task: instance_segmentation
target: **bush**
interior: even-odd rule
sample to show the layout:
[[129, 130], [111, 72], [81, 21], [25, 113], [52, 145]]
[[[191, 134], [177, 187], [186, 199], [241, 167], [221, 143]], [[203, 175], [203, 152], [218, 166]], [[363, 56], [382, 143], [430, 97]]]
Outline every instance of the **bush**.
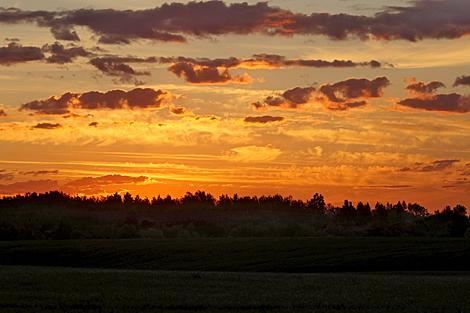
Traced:
[[126, 224], [122, 226], [119, 233], [119, 239], [130, 239], [139, 237], [139, 233], [135, 225], [128, 225]]

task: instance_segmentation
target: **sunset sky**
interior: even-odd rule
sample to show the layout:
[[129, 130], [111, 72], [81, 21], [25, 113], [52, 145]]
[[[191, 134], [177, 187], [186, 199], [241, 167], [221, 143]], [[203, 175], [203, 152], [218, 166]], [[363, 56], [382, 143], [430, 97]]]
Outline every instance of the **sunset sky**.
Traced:
[[37, 191], [60, 190], [73, 195], [103, 195], [116, 192], [151, 197], [158, 195], [180, 197], [188, 191], [204, 190], [217, 197], [224, 193], [254, 196], [279, 194], [305, 200], [317, 193], [323, 194], [327, 203], [339, 205], [346, 199], [353, 202], [417, 202], [431, 211], [458, 204], [470, 207], [470, 6], [469, 0], [422, 1], [380, 0], [277, 0], [266, 2], [207, 1], [203, 2], [170, 2], [143, 0], [3, 0], [0, 5], [0, 166], [0, 196]]

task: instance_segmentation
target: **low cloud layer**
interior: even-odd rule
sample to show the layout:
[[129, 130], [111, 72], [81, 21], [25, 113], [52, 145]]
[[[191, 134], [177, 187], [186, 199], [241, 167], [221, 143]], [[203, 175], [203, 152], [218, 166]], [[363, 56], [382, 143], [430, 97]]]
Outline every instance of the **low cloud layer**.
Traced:
[[[461, 114], [470, 112], [470, 96], [455, 93], [445, 94], [432, 94], [437, 88], [446, 87], [442, 82], [433, 81], [427, 84], [413, 80], [406, 87], [410, 95], [415, 96], [404, 99], [397, 102], [398, 105], [409, 108], [432, 112], [457, 113]], [[457, 78], [456, 83], [460, 78]]]
[[363, 78], [360, 79], [352, 78], [332, 84], [328, 83], [321, 86], [318, 90], [314, 87], [303, 88], [297, 87], [288, 90], [282, 93], [277, 93], [276, 95], [267, 97], [263, 102], [256, 102], [251, 104], [257, 111], [266, 111], [270, 107], [274, 107], [294, 109], [299, 109], [304, 105], [312, 101], [322, 104], [323, 108], [329, 111], [342, 111], [367, 105], [368, 103], [367, 99], [384, 97], [383, 89], [390, 84], [389, 80], [384, 76], [371, 80]]
[[220, 71], [216, 68], [212, 67], [202, 67], [195, 65], [191, 63], [184, 62], [180, 62], [171, 65], [167, 70], [179, 77], [184, 76], [186, 81], [191, 84], [222, 84], [233, 83], [244, 84], [251, 83], [254, 79], [247, 74], [233, 76], [229, 73], [227, 69]]
[[37, 61], [44, 60], [45, 56], [41, 49], [37, 47], [23, 46], [15, 42], [11, 42], [5, 47], [0, 47], [0, 65], [10, 65], [32, 61]]
[[271, 116], [258, 116], [254, 117], [248, 116], [250, 117], [245, 117], [243, 121], [246, 123], [251, 124], [267, 124], [272, 123], [281, 122], [285, 120], [285, 117], [281, 117], [279, 116], [275, 117]]
[[461, 161], [457, 159], [452, 159], [450, 160], [437, 160], [432, 162], [428, 165], [425, 165], [421, 163], [416, 163], [414, 167], [405, 167], [395, 170], [398, 172], [434, 172], [447, 170], [451, 168], [452, 168], [453, 164]]
[[47, 27], [57, 40], [79, 41], [80, 37], [75, 28], [81, 26], [87, 28], [97, 36], [100, 43], [111, 44], [128, 44], [136, 40], [145, 40], [180, 43], [187, 42], [187, 37], [205, 38], [229, 34], [242, 35], [255, 34], [269, 36], [322, 35], [335, 40], [347, 40], [353, 38], [364, 39], [417, 41], [425, 39], [456, 39], [470, 34], [470, 8], [465, 0], [420, 0], [412, 2], [412, 6], [389, 6], [372, 16], [341, 14], [318, 13], [306, 14], [293, 12], [261, 2], [255, 4], [241, 3], [226, 4], [222, 1], [217, 1], [178, 3], [166, 3], [159, 7], [143, 10], [103, 10], [87, 9], [52, 11], [24, 11], [17, 8], [0, 8], [0, 23], [6, 24], [33, 23], [39, 27]]
[[68, 114], [77, 109], [92, 110], [111, 109], [111, 110], [134, 109], [139, 109], [162, 108], [167, 104], [168, 100], [177, 97], [169, 92], [161, 90], [157, 90], [150, 88], [137, 88], [130, 91], [116, 89], [105, 92], [93, 91], [82, 93], [76, 93], [68, 92], [63, 94], [59, 97], [53, 96], [44, 100], [36, 100], [23, 104], [18, 111], [35, 111], [35, 114], [42, 115], [59, 115]]

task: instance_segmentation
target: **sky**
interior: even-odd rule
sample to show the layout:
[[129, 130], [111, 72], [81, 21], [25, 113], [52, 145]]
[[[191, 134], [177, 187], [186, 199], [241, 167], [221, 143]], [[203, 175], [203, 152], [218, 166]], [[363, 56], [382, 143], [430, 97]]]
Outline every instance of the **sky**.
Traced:
[[201, 189], [217, 197], [222, 194], [255, 196], [279, 194], [305, 200], [317, 193], [324, 195], [326, 202], [339, 206], [346, 199], [353, 202], [417, 202], [431, 211], [458, 204], [470, 207], [470, 59], [470, 3], [466, 0], [386, 0], [275, 0], [267, 2], [206, 1], [200, 2], [169, 2], [145, 0], [53, 0], [3, 0], [0, 6], [0, 97], [0, 196], [57, 190], [73, 195], [100, 196], [117, 192], [151, 198], [156, 195], [178, 197]]

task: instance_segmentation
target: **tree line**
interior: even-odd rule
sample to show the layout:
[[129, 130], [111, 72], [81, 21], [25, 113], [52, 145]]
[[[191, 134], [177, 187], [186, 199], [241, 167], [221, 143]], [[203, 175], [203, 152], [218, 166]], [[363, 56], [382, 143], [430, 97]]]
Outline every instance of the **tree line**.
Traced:
[[[267, 196], [240, 196], [236, 193], [232, 196], [224, 194], [216, 198], [209, 193], [199, 190], [194, 193], [189, 192], [179, 198], [157, 196], [150, 199], [146, 197], [134, 196], [128, 192], [122, 195], [118, 193], [102, 196], [73, 196], [57, 190], [39, 194], [35, 192], [0, 198], [0, 240], [36, 239], [105, 238], [164, 237], [177, 237], [270, 236], [291, 237], [314, 236], [404, 236], [431, 237], [457, 237], [470, 236], [470, 225], [466, 207], [462, 205], [451, 206], [429, 213], [422, 205], [400, 201], [385, 204], [377, 202], [372, 206], [368, 203], [359, 202], [355, 204], [345, 199], [342, 206], [335, 206], [325, 202], [323, 195], [316, 193], [307, 201], [282, 196], [278, 194]], [[105, 219], [112, 215], [113, 221]]]

